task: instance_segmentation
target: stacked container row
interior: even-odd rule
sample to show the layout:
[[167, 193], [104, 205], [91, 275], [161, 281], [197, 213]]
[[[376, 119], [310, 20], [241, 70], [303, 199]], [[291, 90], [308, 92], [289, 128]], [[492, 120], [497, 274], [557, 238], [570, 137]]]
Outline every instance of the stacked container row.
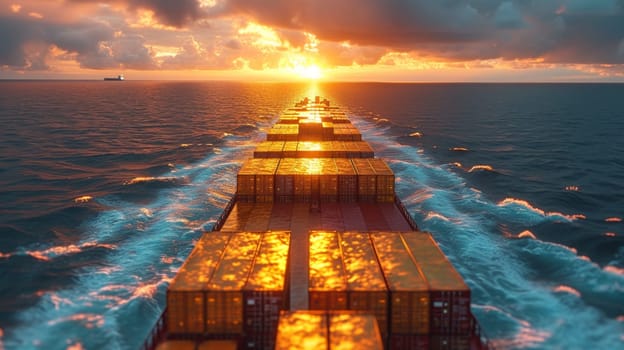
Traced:
[[280, 161], [278, 158], [271, 158], [269, 159], [249, 159], [244, 162], [237, 176], [237, 199], [243, 202], [272, 202], [274, 195], [274, 175]]
[[320, 119], [299, 118], [297, 124], [289, 118], [286, 122], [274, 124], [272, 128], [267, 133], [267, 141], [333, 141], [361, 141], [362, 137], [358, 129], [353, 126], [348, 120], [339, 120], [336, 122], [324, 122]]
[[280, 317], [275, 350], [305, 350], [309, 349], [320, 350], [358, 350], [362, 349], [373, 350], [382, 350], [383, 346], [376, 320], [372, 315], [361, 313], [344, 311], [336, 312], [306, 311], [296, 311], [292, 312], [283, 312]]
[[254, 152], [254, 158], [374, 158], [374, 152], [368, 143], [361, 141], [357, 142], [351, 141], [322, 141], [318, 142], [308, 141], [264, 141], [257, 146]]
[[219, 339], [230, 339], [249, 349], [272, 349], [280, 310], [288, 309], [289, 301], [287, 275], [290, 234], [286, 232], [254, 233], [242, 232], [240, 233], [208, 233], [204, 234], [168, 289], [167, 295], [169, 332], [175, 336], [188, 338]]
[[239, 172], [237, 194], [239, 200], [243, 202], [270, 202], [274, 200], [281, 202], [308, 202], [312, 200], [319, 200], [329, 202], [352, 202], [357, 201], [390, 202], [394, 201], [394, 175], [388, 166], [381, 159], [313, 158], [254, 158], [246, 161]]
[[[377, 317], [382, 335], [387, 339], [391, 349], [428, 349], [434, 344], [450, 344], [459, 349], [469, 348], [473, 326], [470, 310], [470, 291], [461, 277], [446, 258], [429, 234], [417, 232], [342, 233], [315, 231], [309, 234], [309, 304], [311, 309], [332, 310], [344, 309], [368, 311]], [[468, 344], [467, 348], [460, 344]]]

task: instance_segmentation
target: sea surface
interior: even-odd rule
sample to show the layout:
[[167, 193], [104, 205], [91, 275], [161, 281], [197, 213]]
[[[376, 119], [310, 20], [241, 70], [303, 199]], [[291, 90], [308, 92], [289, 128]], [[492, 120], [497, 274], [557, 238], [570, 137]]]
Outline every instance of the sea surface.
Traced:
[[201, 234], [211, 228], [234, 193], [237, 170], [282, 111], [305, 96], [323, 95], [344, 108], [379, 156], [385, 158], [397, 176], [397, 192], [422, 230], [430, 231], [473, 290], [473, 312], [496, 349], [624, 349], [624, 103], [624, 85], [576, 84], [292, 84], [201, 82], [0, 81], [0, 332], [0, 349], [138, 349], [163, 310], [167, 286]]

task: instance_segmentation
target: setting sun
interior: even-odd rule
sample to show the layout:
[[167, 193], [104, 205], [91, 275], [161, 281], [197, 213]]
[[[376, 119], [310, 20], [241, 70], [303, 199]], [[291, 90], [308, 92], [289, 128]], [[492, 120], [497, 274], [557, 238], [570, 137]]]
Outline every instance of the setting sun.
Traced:
[[322, 76], [322, 72], [320, 68], [316, 65], [310, 65], [308, 66], [299, 66], [294, 69], [295, 73], [300, 77], [307, 79], [314, 79], [312, 80], [320, 79]]

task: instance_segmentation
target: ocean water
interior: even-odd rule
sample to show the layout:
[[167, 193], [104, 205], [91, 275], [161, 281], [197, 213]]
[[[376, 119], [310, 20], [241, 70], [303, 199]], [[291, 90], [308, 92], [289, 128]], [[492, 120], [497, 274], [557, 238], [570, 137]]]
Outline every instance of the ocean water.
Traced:
[[20, 82], [0, 81], [0, 259], [0, 349], [134, 349], [139, 347], [164, 308], [165, 289], [203, 231], [210, 230], [235, 190], [236, 170], [282, 111], [304, 96], [323, 95], [343, 107], [381, 158], [386, 158], [397, 176], [397, 191], [422, 230], [430, 231], [473, 290], [473, 312], [497, 349], [624, 349], [624, 136], [624, 85], [524, 84], [255, 84], [212, 82]]

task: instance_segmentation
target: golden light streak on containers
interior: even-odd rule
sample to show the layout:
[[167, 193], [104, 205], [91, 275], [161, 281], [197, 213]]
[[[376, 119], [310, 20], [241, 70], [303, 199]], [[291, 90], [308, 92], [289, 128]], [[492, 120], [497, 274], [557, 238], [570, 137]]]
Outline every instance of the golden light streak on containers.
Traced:
[[288, 203], [294, 201], [295, 175], [296, 158], [282, 158], [275, 175], [275, 196], [277, 202]]
[[362, 349], [373, 350], [383, 350], [383, 343], [378, 326], [378, 322], [373, 315], [368, 314], [345, 312], [333, 312], [328, 314], [329, 320], [329, 348], [332, 350], [358, 350]]
[[416, 334], [428, 334], [430, 313], [429, 290], [428, 285], [415, 263], [410, 251], [404, 246], [401, 235], [395, 233], [374, 233], [370, 235], [390, 292], [390, 332], [393, 336], [403, 334], [409, 335]]
[[264, 234], [258, 253], [255, 259], [253, 268], [243, 289], [244, 300], [245, 332], [247, 336], [246, 349], [273, 349], [274, 345], [280, 311], [288, 309], [289, 299], [287, 279], [288, 273], [288, 259], [290, 243], [290, 234], [286, 232], [272, 232]]
[[299, 124], [275, 124], [267, 133], [267, 141], [297, 141], [299, 138]]
[[242, 290], [253, 265], [253, 260], [258, 250], [261, 234], [245, 232], [233, 235], [211, 279], [204, 287], [206, 300], [205, 304], [206, 324], [205, 333], [217, 336], [226, 335], [236, 336], [243, 334], [243, 299]]
[[368, 311], [376, 317], [381, 334], [384, 338], [388, 333], [388, 290], [376, 256], [368, 234], [357, 232], [344, 232], [340, 236], [345, 269], [347, 277], [348, 305], [348, 310], [357, 310]]
[[414, 257], [425, 277], [430, 287], [430, 303], [431, 307], [430, 330], [432, 334], [455, 335], [469, 335], [473, 328], [470, 306], [471, 291], [462, 278], [440, 249], [429, 234], [420, 232], [406, 232], [401, 234], [407, 246], [411, 250]]
[[254, 158], [374, 158], [374, 152], [368, 143], [363, 141], [289, 141], [285, 142], [281, 141], [266, 141], [259, 144], [254, 151]]
[[264, 141], [259, 144], [254, 151], [254, 158], [282, 158], [283, 156], [284, 141]]
[[167, 293], [167, 303], [168, 307], [167, 322], [171, 334], [201, 334], [205, 331], [204, 306], [204, 297], [203, 292], [205, 285], [211, 278], [230, 238], [229, 234], [215, 234], [203, 235], [197, 243], [194, 249], [179, 271], [169, 287]]
[[190, 339], [231, 339], [248, 349], [272, 349], [280, 311], [288, 308], [289, 297], [287, 280], [290, 243], [290, 233], [285, 231], [262, 233], [239, 232], [235, 233], [208, 233], [204, 234], [168, 289], [168, 304], [170, 308], [167, 319], [171, 334]]
[[298, 142], [294, 141], [284, 142], [283, 154], [283, 158], [297, 158], [297, 156]]
[[331, 145], [332, 153], [334, 154], [334, 158], [348, 158], [348, 152], [343, 141], [330, 141]]
[[328, 350], [328, 320], [327, 316], [324, 312], [304, 311], [297, 311], [293, 312], [281, 312], [276, 339], [275, 350]]
[[275, 350], [284, 350], [310, 349], [319, 350], [358, 350], [362, 349], [371, 350], [383, 350], [383, 345], [375, 318], [371, 315], [357, 312], [341, 311], [332, 312], [312, 311], [297, 311], [293, 312], [283, 312], [280, 317]]
[[309, 308], [312, 310], [347, 310], [347, 278], [340, 245], [339, 237], [337, 233], [322, 232], [313, 232], [309, 232]]
[[297, 158], [327, 158], [331, 157], [331, 150], [327, 146], [326, 142], [299, 141], [297, 147]]
[[274, 195], [274, 176], [281, 159], [264, 159], [254, 158], [252, 159], [247, 159], [243, 164], [237, 176], [237, 199], [243, 202], [272, 202]]

